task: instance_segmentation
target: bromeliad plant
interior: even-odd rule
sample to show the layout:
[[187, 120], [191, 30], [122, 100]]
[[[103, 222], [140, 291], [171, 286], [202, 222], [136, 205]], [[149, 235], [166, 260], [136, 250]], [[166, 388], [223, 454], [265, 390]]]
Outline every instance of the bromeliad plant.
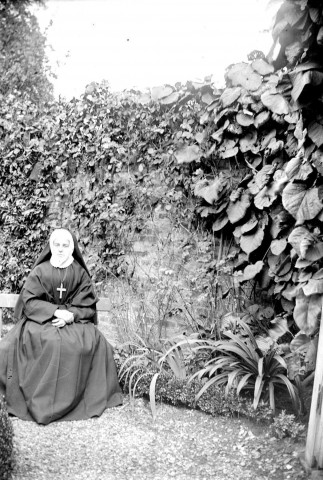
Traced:
[[154, 419], [156, 416], [156, 383], [158, 378], [161, 373], [171, 374], [178, 379], [183, 380], [187, 378], [187, 370], [183, 353], [181, 349], [176, 343], [169, 339], [165, 343], [158, 346], [151, 346], [142, 338], [138, 335], [136, 335], [138, 342], [128, 342], [123, 346], [129, 348], [133, 353], [129, 355], [123, 363], [119, 371], [119, 380], [123, 380], [129, 393], [130, 403], [133, 404], [137, 386], [143, 378], [150, 375], [153, 369], [155, 372], [150, 383], [149, 395], [151, 411]]
[[275, 411], [275, 394], [277, 390], [286, 387], [295, 408], [297, 407], [297, 389], [290, 381], [287, 377], [287, 366], [283, 358], [272, 348], [265, 354], [262, 353], [257, 344], [254, 336], [248, 325], [240, 321], [242, 328], [241, 334], [235, 334], [229, 331], [225, 333], [226, 339], [220, 340], [214, 342], [208, 341], [204, 345], [195, 347], [199, 349], [207, 349], [211, 350], [211, 358], [206, 362], [204, 367], [195, 373], [190, 379], [190, 381], [195, 378], [202, 379], [209, 378], [196, 396], [197, 401], [211, 385], [220, 386], [225, 386], [226, 396], [231, 390], [235, 390], [238, 395], [244, 390], [253, 391], [253, 406], [256, 410], [261, 399], [268, 401], [274, 414]]

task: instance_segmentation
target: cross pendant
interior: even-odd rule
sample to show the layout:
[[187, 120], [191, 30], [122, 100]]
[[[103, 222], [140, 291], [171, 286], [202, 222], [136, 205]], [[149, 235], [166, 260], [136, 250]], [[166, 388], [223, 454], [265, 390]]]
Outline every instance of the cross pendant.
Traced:
[[58, 292], [59, 290], [60, 294], [59, 298], [62, 299], [62, 295], [63, 291], [66, 292], [66, 288], [63, 288], [63, 285], [61, 281], [61, 286], [58, 288], [57, 289]]

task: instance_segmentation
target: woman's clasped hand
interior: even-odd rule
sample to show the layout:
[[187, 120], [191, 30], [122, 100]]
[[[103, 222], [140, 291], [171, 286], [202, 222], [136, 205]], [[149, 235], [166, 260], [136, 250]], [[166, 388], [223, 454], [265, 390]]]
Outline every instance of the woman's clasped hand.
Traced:
[[68, 324], [73, 323], [74, 319], [74, 317], [73, 313], [66, 310], [62, 310], [58, 309], [54, 313], [55, 318], [52, 320], [52, 324], [57, 327], [61, 328]]

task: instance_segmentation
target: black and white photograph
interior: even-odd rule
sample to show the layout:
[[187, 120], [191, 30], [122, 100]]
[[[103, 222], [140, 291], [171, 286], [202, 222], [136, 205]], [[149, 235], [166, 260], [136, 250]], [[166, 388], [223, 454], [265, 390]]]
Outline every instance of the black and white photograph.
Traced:
[[323, 480], [323, 1], [317, 0], [0, 0], [0, 480]]

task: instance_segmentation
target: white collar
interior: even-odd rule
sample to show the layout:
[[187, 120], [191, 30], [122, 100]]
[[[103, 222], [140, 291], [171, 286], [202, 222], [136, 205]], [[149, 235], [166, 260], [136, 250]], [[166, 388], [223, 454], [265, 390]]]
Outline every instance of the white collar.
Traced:
[[54, 260], [56, 260], [52, 255], [50, 259], [50, 262], [53, 267], [58, 268], [66, 268], [72, 264], [74, 260], [74, 258], [75, 257], [71, 256], [64, 262], [60, 264]]

